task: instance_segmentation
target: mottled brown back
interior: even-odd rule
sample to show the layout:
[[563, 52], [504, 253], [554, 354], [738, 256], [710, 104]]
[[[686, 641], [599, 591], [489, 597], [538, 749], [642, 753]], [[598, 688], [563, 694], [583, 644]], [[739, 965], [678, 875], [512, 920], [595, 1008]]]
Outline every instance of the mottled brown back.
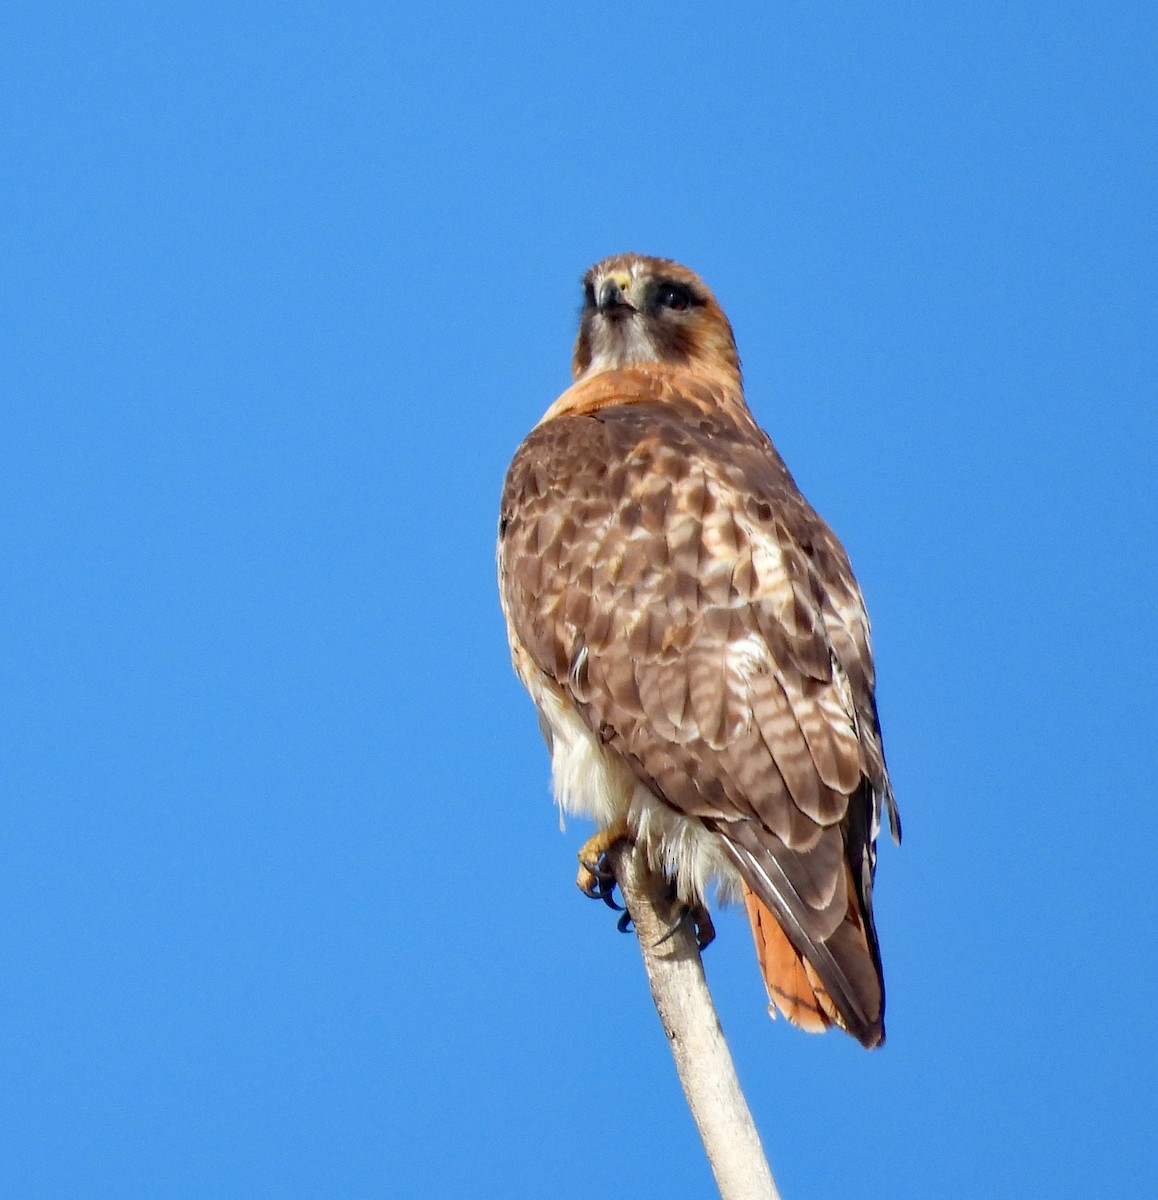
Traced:
[[778, 921], [792, 946], [810, 965], [844, 1025], [867, 1046], [883, 1040], [883, 983], [871, 908], [875, 837], [883, 802], [895, 821], [875, 709], [867, 616], [846, 555], [829, 529], [806, 503], [767, 437], [755, 424], [735, 389], [698, 373], [648, 365], [606, 373], [593, 380], [585, 403], [580, 383], [526, 439], [511, 465], [504, 487], [500, 526], [502, 585], [512, 631], [539, 669], [559, 685], [600, 740], [665, 804], [712, 830], [749, 888]]

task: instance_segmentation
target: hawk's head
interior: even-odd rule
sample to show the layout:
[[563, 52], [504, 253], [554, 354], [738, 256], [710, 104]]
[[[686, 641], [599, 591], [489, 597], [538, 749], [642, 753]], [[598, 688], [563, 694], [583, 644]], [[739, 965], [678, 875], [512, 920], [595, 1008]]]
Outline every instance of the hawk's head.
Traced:
[[691, 366], [734, 373], [738, 383], [740, 367], [731, 326], [711, 292], [695, 273], [674, 261], [630, 254], [613, 256], [593, 265], [583, 278], [584, 302], [572, 365], [575, 380], [633, 364], [654, 363]]

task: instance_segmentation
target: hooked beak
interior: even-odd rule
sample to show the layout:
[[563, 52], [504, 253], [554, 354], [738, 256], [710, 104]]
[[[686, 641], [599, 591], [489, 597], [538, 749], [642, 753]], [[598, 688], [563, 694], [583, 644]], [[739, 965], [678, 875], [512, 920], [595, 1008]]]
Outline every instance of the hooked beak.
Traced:
[[[628, 300], [626, 293], [630, 286], [630, 277], [627, 272], [619, 271], [605, 276], [599, 288], [597, 299], [597, 306], [600, 312], [607, 314], [614, 313], [620, 310], [634, 310]], [[626, 311], [622, 311], [621, 315], [626, 315]]]

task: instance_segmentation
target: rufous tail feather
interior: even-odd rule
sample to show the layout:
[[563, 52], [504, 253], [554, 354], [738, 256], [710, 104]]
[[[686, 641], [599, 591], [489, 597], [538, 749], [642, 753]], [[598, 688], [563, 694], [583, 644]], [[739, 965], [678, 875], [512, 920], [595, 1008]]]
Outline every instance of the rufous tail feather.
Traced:
[[754, 938], [758, 962], [770, 1000], [777, 1010], [790, 1022], [808, 1032], [822, 1032], [839, 1021], [835, 1007], [810, 965], [794, 948], [771, 911], [745, 883], [743, 894]]

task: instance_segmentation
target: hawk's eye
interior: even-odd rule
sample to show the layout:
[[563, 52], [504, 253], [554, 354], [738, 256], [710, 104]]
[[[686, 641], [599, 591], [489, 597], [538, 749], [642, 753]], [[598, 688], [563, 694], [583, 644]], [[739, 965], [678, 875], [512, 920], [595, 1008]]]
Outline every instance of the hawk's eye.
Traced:
[[593, 282], [589, 280], [584, 280], [583, 286], [584, 294], [584, 307], [591, 308], [595, 306], [595, 295]]
[[662, 308], [666, 308], [676, 311], [684, 311], [690, 307], [694, 301], [693, 293], [684, 285], [672, 282], [664, 282], [659, 285], [656, 297], [657, 305]]

